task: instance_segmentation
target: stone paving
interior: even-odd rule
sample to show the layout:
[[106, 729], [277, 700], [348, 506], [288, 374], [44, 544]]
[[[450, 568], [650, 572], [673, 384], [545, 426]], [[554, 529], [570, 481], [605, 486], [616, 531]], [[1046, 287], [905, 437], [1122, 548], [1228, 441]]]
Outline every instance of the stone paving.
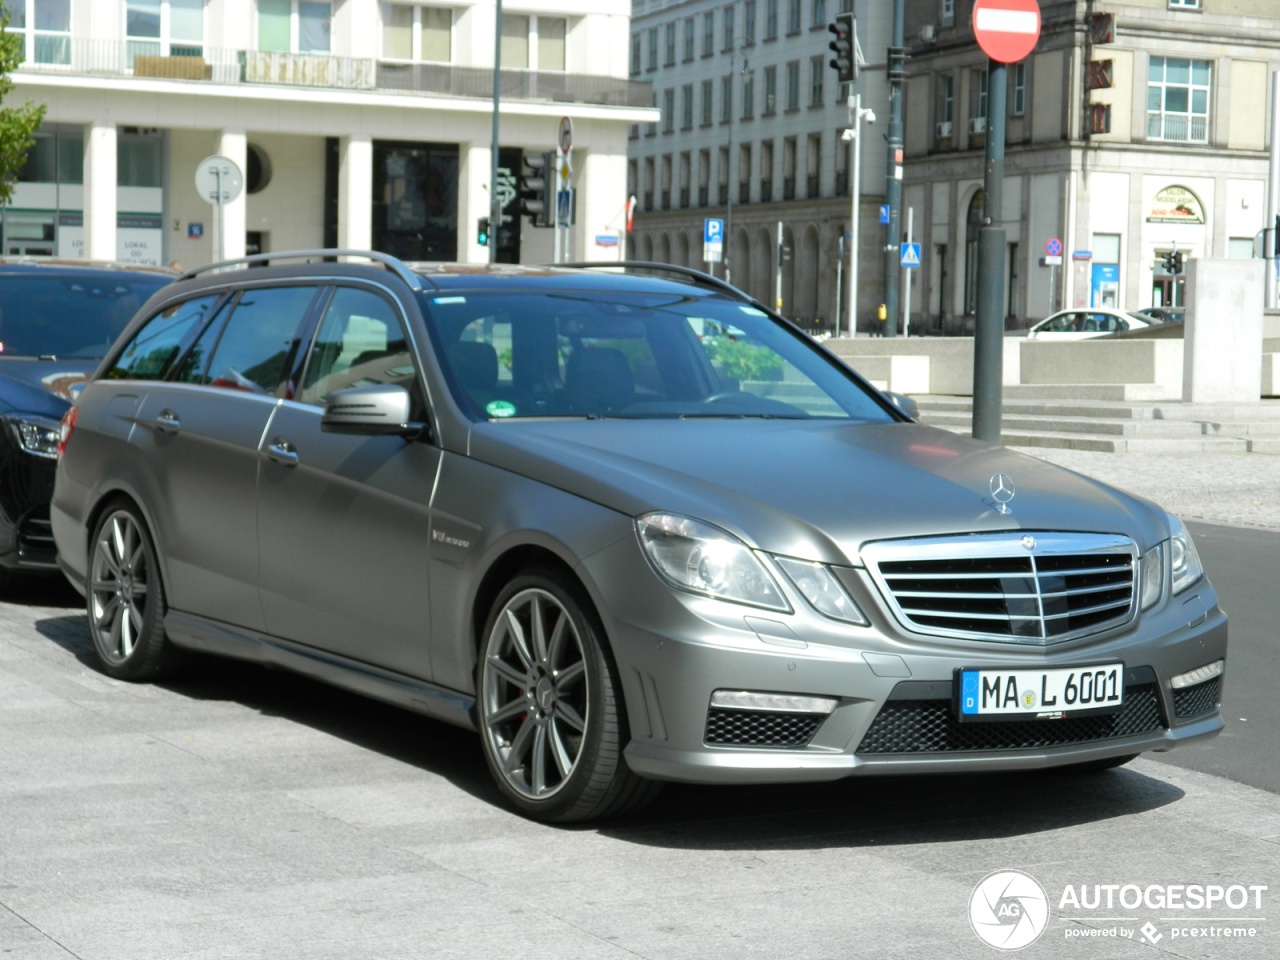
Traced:
[[1014, 448], [1024, 453], [1069, 468], [1157, 502], [1184, 520], [1200, 520], [1280, 529], [1280, 455], [1245, 453], [1208, 453], [1162, 454], [1096, 452], [1045, 448]]

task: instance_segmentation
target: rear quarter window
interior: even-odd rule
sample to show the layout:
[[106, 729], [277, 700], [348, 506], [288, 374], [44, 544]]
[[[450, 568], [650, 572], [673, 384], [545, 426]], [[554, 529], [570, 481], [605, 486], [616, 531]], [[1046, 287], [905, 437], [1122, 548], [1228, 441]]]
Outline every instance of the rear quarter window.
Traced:
[[183, 346], [197, 335], [218, 299], [215, 294], [173, 304], [152, 317], [138, 330], [105, 373], [105, 379], [146, 380], [160, 380], [165, 379], [182, 350]]

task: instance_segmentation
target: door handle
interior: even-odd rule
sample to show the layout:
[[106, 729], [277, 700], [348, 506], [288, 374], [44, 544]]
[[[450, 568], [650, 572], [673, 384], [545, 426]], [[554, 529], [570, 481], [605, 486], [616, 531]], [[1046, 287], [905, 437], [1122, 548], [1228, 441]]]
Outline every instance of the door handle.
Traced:
[[285, 467], [293, 467], [297, 465], [299, 460], [298, 453], [291, 443], [283, 439], [276, 439], [266, 446], [266, 455], [272, 461]]
[[173, 410], [166, 408], [159, 413], [155, 418], [153, 422], [158, 432], [170, 435], [177, 434], [180, 430], [180, 421], [177, 415]]

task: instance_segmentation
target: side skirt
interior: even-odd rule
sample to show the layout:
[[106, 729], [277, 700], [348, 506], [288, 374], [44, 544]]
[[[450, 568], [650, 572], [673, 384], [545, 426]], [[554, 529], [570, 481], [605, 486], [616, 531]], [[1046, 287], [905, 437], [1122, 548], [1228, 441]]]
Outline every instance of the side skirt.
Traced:
[[183, 648], [281, 668], [384, 702], [464, 728], [476, 730], [473, 718], [474, 697], [460, 692], [275, 637], [241, 630], [186, 613], [170, 610], [165, 617], [165, 630], [172, 643]]

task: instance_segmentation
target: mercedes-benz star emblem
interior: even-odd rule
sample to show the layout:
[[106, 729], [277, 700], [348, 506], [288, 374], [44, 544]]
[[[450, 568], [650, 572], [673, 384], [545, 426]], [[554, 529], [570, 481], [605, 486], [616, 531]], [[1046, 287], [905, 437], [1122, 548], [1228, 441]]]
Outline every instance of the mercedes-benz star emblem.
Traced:
[[1002, 514], [1007, 514], [1011, 512], [1008, 504], [1014, 498], [1016, 491], [1012, 480], [1006, 473], [995, 473], [990, 480], [990, 493], [997, 506], [997, 510]]

